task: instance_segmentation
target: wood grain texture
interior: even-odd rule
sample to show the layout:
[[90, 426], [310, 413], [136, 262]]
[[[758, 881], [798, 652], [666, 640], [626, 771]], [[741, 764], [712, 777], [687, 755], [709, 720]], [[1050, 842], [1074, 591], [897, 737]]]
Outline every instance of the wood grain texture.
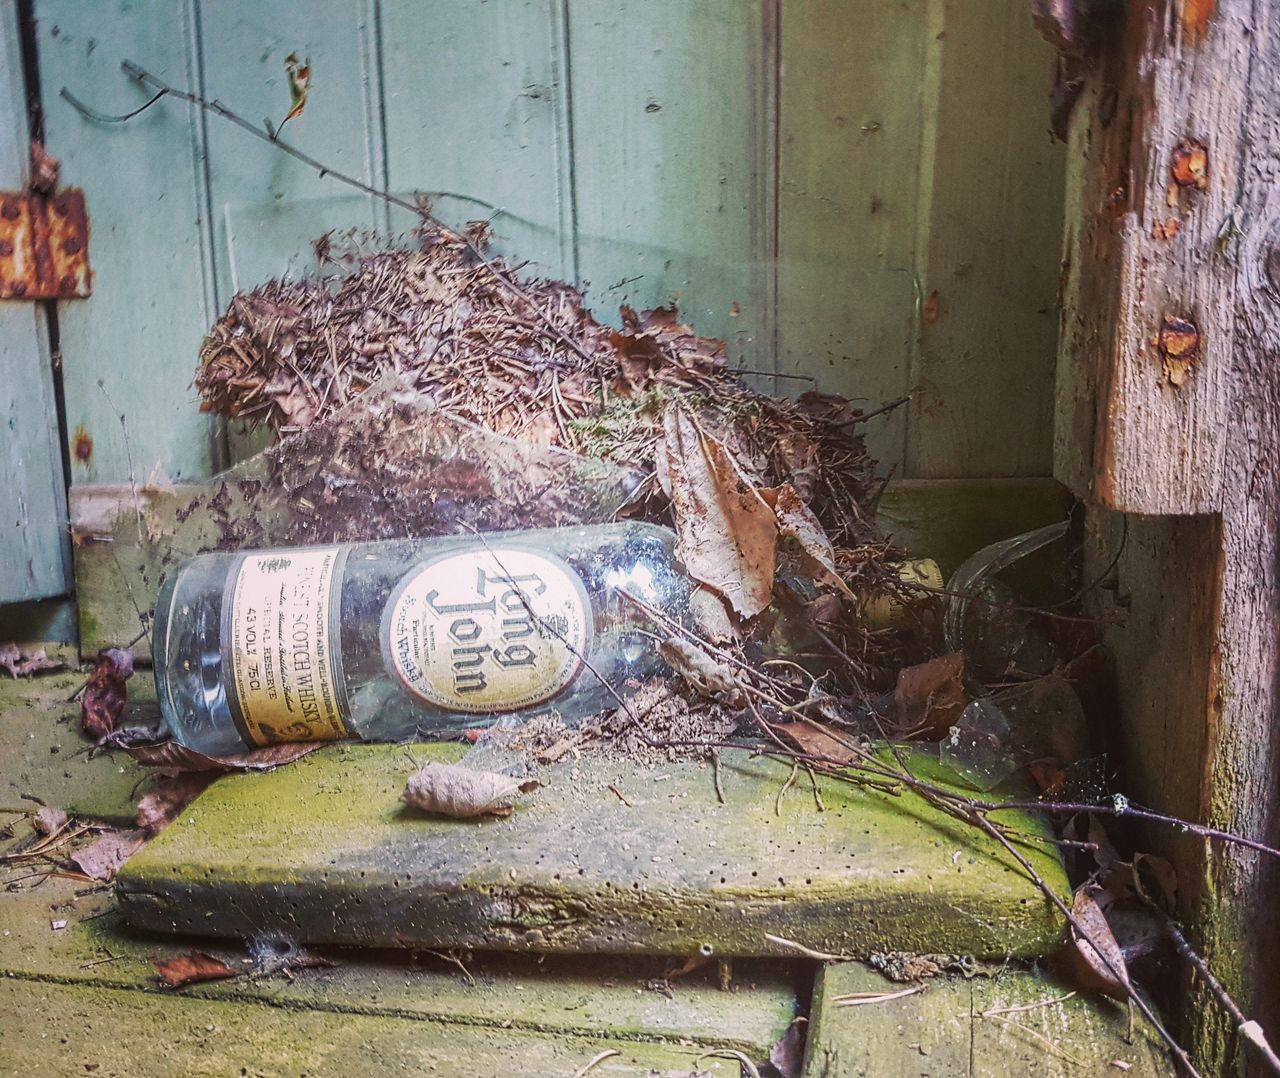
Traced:
[[121, 73], [120, 62], [127, 57], [180, 86], [199, 86], [194, 0], [162, 7], [119, 0], [87, 5], [76, 0], [43, 0], [35, 7], [48, 147], [62, 162], [62, 181], [85, 187], [91, 221], [92, 298], [58, 305], [68, 433], [83, 429], [93, 442], [87, 461], [73, 455], [72, 482], [142, 480], [153, 474], [176, 478], [207, 475], [222, 462], [220, 425], [198, 411], [191, 383], [199, 343], [214, 314], [203, 156], [203, 127], [193, 108], [165, 101], [125, 125], [99, 124], [80, 116], [58, 94], [63, 85], [105, 113], [122, 113], [138, 107], [151, 96]]
[[[778, 305], [779, 371], [814, 376], [821, 388], [865, 401], [868, 408], [908, 393], [917, 325], [916, 249], [919, 229], [918, 178], [931, 147], [923, 139], [923, 115], [931, 81], [926, 44], [931, 10], [926, 0], [878, 6], [875, 18], [868, 18], [864, 7], [839, 0], [796, 0], [782, 6], [778, 184]], [[907, 412], [901, 408], [866, 427], [870, 451], [890, 468], [906, 461]]]
[[[416, 0], [380, 0], [388, 185], [399, 194], [423, 192], [444, 219], [457, 227], [472, 219], [490, 220], [495, 233], [495, 249], [520, 261], [531, 261], [528, 273], [575, 280], [572, 201], [568, 156], [572, 130], [567, 103], [567, 71], [563, 31], [563, 0], [453, 0], [424, 4]], [[415, 224], [406, 213], [393, 210], [392, 223], [399, 229]]]
[[[1101, 60], [1073, 138], [1083, 157], [1068, 222], [1071, 269], [1060, 377], [1059, 476], [1100, 503], [1142, 513], [1212, 511], [1179, 520], [1130, 519], [1130, 544], [1120, 559], [1115, 619], [1107, 633], [1120, 660], [1121, 712], [1134, 788], [1162, 808], [1273, 844], [1280, 834], [1275, 775], [1280, 755], [1280, 573], [1280, 329], [1280, 196], [1280, 2], [1224, 0], [1198, 41], [1186, 40], [1177, 5], [1133, 4], [1122, 50]], [[1169, 842], [1181, 859], [1186, 904], [1211, 967], [1253, 1018], [1272, 1030], [1280, 1019], [1280, 930], [1272, 911], [1280, 877], [1273, 863], [1228, 847]], [[1217, 1007], [1193, 996], [1184, 1016], [1205, 1073], [1220, 1073], [1238, 1058], [1229, 1023]], [[1152, 322], [1174, 314], [1198, 325], [1202, 349], [1181, 387], [1169, 383], [1168, 361], [1151, 342]], [[1207, 147], [1208, 189], [1177, 192], [1178, 209], [1169, 206], [1170, 145], [1197, 139]], [[1173, 238], [1153, 237], [1143, 228], [1172, 219], [1182, 222]], [[1103, 124], [1103, 102], [1114, 91], [1115, 119]]]
[[597, 316], [616, 322], [620, 302], [644, 309], [678, 301], [683, 317], [702, 333], [727, 338], [733, 354], [771, 373], [771, 323], [761, 271], [768, 259], [771, 226], [760, 205], [759, 170], [769, 171], [772, 156], [767, 105], [773, 71], [763, 71], [755, 59], [764, 39], [764, 4], [750, 5], [731, 0], [651, 0], [644, 4], [577, 2], [568, 3], [573, 113], [573, 170], [579, 268]]
[[[1218, 826], [1280, 844], [1280, 800], [1275, 779], [1280, 760], [1280, 466], [1280, 177], [1280, 1], [1223, 2], [1205, 45], [1218, 33], [1249, 46], [1248, 76], [1234, 68], [1214, 69], [1212, 82], [1245, 80], [1235, 214], [1243, 233], [1230, 251], [1234, 280], [1213, 298], [1234, 321], [1229, 353], [1233, 358], [1234, 396], [1225, 420], [1222, 525], [1223, 531], [1221, 619], [1209, 718], [1211, 740], [1209, 820]], [[1207, 939], [1220, 966], [1245, 989], [1254, 1006], [1252, 1013], [1271, 1032], [1280, 1027], [1280, 923], [1274, 915], [1275, 897], [1280, 891], [1280, 866], [1230, 850], [1215, 850], [1209, 866], [1213, 905], [1206, 911]]]
[[[0, 603], [46, 598], [67, 593], [70, 585], [70, 546], [65, 528], [66, 512], [65, 483], [55, 407], [45, 308], [43, 304], [20, 302], [0, 303], [0, 423], [3, 427], [3, 449], [0, 453], [0, 595]], [[26, 91], [19, 45], [17, 10], [13, 0], [0, 0], [0, 190], [21, 190], [27, 182], [29, 154]]]
[[[1078, 494], [1119, 510], [1144, 513], [1197, 513], [1221, 507], [1236, 311], [1222, 296], [1232, 293], [1236, 271], [1230, 254], [1241, 220], [1238, 205], [1241, 160], [1249, 143], [1241, 126], [1247, 100], [1253, 18], [1242, 8], [1224, 3], [1204, 39], [1188, 40], [1178, 16], [1179, 5], [1165, 0], [1130, 3], [1126, 20], [1107, 30], [1108, 48], [1096, 61], [1073, 123], [1064, 296], [1057, 388], [1055, 474]], [[1176, 320], [1194, 327], [1198, 340], [1189, 370], [1182, 371], [1171, 355], [1178, 345], [1163, 332]], [[1202, 144], [1208, 156], [1203, 190], [1178, 166], [1188, 144]]]
[[933, 19], [941, 28], [926, 40], [929, 99], [925, 103], [916, 264], [921, 297], [918, 343], [911, 370], [904, 474], [920, 478], [1047, 475], [1052, 469], [1053, 376], [1057, 336], [1058, 253], [1061, 247], [1065, 151], [1048, 133], [1048, 98], [1053, 68], [1052, 50], [1036, 35], [1024, 0], [1000, 0], [976, 5], [969, 0], [933, 0]]

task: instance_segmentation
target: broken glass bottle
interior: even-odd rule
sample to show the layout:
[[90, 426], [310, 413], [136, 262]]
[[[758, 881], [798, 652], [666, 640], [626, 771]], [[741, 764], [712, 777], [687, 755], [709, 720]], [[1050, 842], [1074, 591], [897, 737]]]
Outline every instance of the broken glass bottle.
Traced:
[[167, 580], [157, 602], [152, 641], [157, 691], [167, 724], [177, 741], [212, 756], [280, 742], [348, 738], [391, 740], [487, 725], [497, 716], [553, 707], [570, 723], [616, 703], [610, 690], [667, 670], [654, 635], [670, 636], [622, 592], [675, 621], [690, 625], [693, 584], [675, 559], [673, 532], [651, 524], [627, 523], [525, 532], [198, 555]]

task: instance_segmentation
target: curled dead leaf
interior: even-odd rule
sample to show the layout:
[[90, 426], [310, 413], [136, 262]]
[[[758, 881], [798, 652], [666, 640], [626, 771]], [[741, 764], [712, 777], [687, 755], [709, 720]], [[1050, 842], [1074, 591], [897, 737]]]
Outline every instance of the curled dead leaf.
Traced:
[[91, 879], [105, 882], [113, 879], [119, 869], [145, 842], [147, 834], [139, 829], [122, 829], [103, 832], [86, 846], [70, 855], [72, 861]]
[[790, 484], [784, 484], [779, 487], [760, 491], [761, 496], [769, 503], [775, 513], [779, 535], [797, 550], [802, 569], [816, 581], [832, 586], [847, 596], [852, 596], [852, 592], [838, 574], [833, 544], [816, 516]]
[[249, 750], [243, 753], [220, 757], [211, 757], [170, 740], [136, 743], [121, 742], [117, 745], [144, 766], [155, 767], [174, 774], [181, 772], [226, 772], [246, 770], [268, 770], [294, 761], [322, 747], [324, 742], [290, 742]]
[[542, 784], [535, 779], [526, 780], [492, 772], [477, 770], [455, 764], [430, 763], [409, 778], [401, 798], [406, 804], [426, 812], [461, 819], [467, 819], [485, 815], [508, 816], [514, 810], [510, 800], [517, 794], [533, 792]]
[[214, 773], [202, 771], [198, 772], [187, 772], [163, 781], [141, 798], [137, 805], [135, 823], [150, 837], [156, 834], [175, 819], [216, 777]]
[[178, 988], [191, 984], [237, 977], [241, 972], [212, 956], [202, 952], [195, 952], [163, 960], [153, 959], [152, 964], [156, 971], [162, 984], [169, 988]]
[[963, 682], [965, 665], [963, 653], [954, 652], [899, 671], [894, 695], [893, 716], [897, 735], [904, 738], [938, 740], [945, 736], [950, 728], [958, 724], [967, 702]]
[[1080, 929], [1072, 925], [1069, 942], [1064, 946], [1063, 958], [1073, 979], [1083, 990], [1099, 992], [1117, 999], [1126, 999], [1130, 996], [1129, 977], [1123, 953], [1101, 908], [1086, 888], [1082, 887], [1076, 892], [1072, 906], [1072, 914]]
[[848, 735], [839, 734], [825, 725], [806, 718], [799, 718], [789, 724], [770, 724], [770, 729], [804, 753], [840, 764], [849, 764], [864, 758], [866, 754], [860, 751]]
[[745, 477], [724, 444], [704, 433], [684, 409], [672, 404], [664, 415], [664, 447], [677, 535], [677, 554], [691, 576], [722, 594], [740, 617], [748, 620], [766, 609], [772, 598], [778, 528], [774, 511]]
[[82, 699], [82, 732], [96, 740], [104, 737], [114, 730], [127, 702], [127, 689], [125, 683], [133, 674], [133, 657], [131, 649], [105, 648], [98, 653], [95, 667], [86, 684]]

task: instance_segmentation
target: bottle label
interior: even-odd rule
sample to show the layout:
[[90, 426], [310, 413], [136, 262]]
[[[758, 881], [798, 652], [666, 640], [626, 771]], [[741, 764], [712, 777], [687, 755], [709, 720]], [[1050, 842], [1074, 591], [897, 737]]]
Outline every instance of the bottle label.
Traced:
[[349, 736], [343, 718], [342, 697], [330, 652], [330, 633], [340, 551], [338, 546], [246, 555], [233, 581], [226, 632], [242, 734], [249, 743], [263, 746], [285, 741], [330, 740]]
[[517, 547], [503, 546], [444, 555], [415, 569], [404, 578], [387, 604], [381, 632], [386, 663], [412, 695], [433, 705], [455, 711], [477, 713], [516, 710], [549, 700], [570, 683], [582, 667], [590, 630], [590, 606], [584, 586], [575, 571], [559, 559]]

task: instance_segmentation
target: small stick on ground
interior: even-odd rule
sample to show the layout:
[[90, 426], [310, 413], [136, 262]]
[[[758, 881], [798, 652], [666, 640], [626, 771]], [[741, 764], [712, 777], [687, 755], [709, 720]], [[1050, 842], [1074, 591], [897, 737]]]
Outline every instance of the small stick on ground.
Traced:
[[600, 1063], [607, 1059], [621, 1054], [620, 1050], [614, 1049], [611, 1049], [600, 1052], [575, 1072], [572, 1078], [582, 1078], [590, 1071]]

